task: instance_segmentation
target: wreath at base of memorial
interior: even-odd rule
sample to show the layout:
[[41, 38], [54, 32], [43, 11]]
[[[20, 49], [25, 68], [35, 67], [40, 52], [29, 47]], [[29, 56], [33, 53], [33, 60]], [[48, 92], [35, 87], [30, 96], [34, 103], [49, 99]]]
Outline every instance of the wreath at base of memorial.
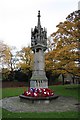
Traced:
[[24, 91], [23, 95], [25, 96], [36, 97], [46, 97], [53, 96], [54, 95], [54, 91], [50, 90], [52, 89], [46, 88], [28, 88], [28, 91]]

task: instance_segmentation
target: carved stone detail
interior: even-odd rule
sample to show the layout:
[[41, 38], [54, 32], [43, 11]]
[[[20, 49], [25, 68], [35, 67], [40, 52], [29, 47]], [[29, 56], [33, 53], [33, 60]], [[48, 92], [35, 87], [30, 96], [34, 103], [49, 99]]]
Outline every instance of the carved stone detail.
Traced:
[[41, 15], [40, 17], [40, 11], [38, 11], [38, 22], [37, 27], [36, 25], [34, 29], [31, 29], [31, 43], [32, 49], [34, 53], [34, 62], [32, 76], [30, 82], [30, 87], [31, 87], [35, 88], [33, 87], [40, 88], [42, 87], [47, 88], [48, 86], [48, 80], [45, 73], [45, 66], [44, 53], [47, 48], [47, 32], [45, 28], [44, 29], [41, 27], [40, 20]]

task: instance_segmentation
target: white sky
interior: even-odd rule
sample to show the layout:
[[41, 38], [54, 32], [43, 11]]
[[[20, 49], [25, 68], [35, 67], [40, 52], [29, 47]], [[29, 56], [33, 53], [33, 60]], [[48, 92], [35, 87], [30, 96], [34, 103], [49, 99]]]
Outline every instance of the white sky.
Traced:
[[26, 46], [30, 45], [31, 41], [31, 28], [34, 28], [37, 24], [37, 18], [38, 10], [40, 10], [41, 14], [41, 23], [42, 27], [46, 27], [47, 29], [48, 36], [52, 33], [56, 31], [56, 26], [59, 22], [63, 22], [67, 16], [67, 15], [76, 10], [78, 10], [78, 4], [79, 0], [0, 0], [0, 40], [2, 40], [9, 45], [14, 46], [15, 46], [19, 49], [24, 46]]

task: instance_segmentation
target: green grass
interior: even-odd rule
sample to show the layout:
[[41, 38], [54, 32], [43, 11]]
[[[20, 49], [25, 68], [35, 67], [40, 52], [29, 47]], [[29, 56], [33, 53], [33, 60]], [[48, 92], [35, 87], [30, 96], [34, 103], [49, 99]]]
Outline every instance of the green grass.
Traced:
[[[32, 112], [22, 112], [24, 113], [16, 112], [12, 112], [2, 109], [2, 114], [3, 118], [16, 118], [14, 117], [19, 118], [78, 118], [78, 112], [73, 111], [61, 112], [45, 112], [47, 113], [43, 112], [39, 112], [41, 113], [35, 112], [30, 113]], [[64, 85], [60, 85], [58, 86], [52, 86], [48, 87], [52, 89], [53, 91], [54, 89], [55, 94], [61, 95], [63, 96], [72, 97], [76, 99], [80, 100], [80, 97], [78, 93], [80, 89], [79, 88], [80, 86], [76, 85], [66, 85], [62, 86]], [[5, 98], [5, 97], [18, 96], [23, 93], [23, 92], [25, 88], [24, 87], [20, 87], [18, 88], [3, 88], [2, 91], [2, 97]], [[69, 89], [66, 89], [67, 88]]]
[[2, 97], [2, 88], [0, 88], [0, 100]]
[[3, 109], [3, 118], [78, 118], [79, 116], [78, 112], [72, 112], [74, 111], [66, 112], [48, 112], [46, 113], [42, 112], [38, 113], [39, 112], [30, 112], [32, 113], [28, 112], [20, 113], [19, 112], [15, 113], [16, 112], [10, 112], [6, 110]]
[[0, 120], [1, 120], [2, 116], [2, 109], [0, 107]]
[[79, 100], [80, 100], [80, 93], [79, 95], [80, 91], [80, 85], [60, 85], [56, 86], [50, 86], [51, 89], [54, 90], [55, 93], [62, 96], [66, 96], [75, 98]]
[[18, 96], [24, 92], [24, 89], [28, 89], [24, 87], [19, 87], [17, 88], [3, 88], [2, 91], [2, 98], [15, 96]]

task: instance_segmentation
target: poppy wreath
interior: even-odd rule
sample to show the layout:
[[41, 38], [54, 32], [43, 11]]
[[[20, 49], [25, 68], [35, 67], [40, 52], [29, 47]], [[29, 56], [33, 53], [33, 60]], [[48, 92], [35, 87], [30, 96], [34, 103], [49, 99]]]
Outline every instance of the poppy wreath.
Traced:
[[54, 94], [54, 93], [51, 89], [47, 88], [28, 88], [28, 91], [24, 91], [23, 95], [33, 97], [47, 97], [55, 95]]

